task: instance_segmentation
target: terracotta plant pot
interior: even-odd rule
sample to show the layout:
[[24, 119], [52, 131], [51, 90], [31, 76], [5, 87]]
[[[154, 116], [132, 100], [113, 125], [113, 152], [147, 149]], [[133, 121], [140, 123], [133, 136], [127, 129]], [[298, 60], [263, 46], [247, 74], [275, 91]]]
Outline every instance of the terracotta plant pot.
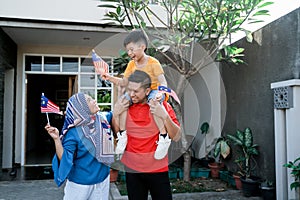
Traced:
[[233, 174], [234, 179], [236, 184], [236, 188], [239, 190], [243, 189], [242, 188], [242, 183], [240, 179], [240, 176], [238, 175]]
[[224, 167], [224, 163], [219, 163], [215, 162], [213, 163], [208, 163], [208, 167], [210, 168], [211, 172], [211, 177], [213, 178], [217, 178], [219, 177], [219, 173], [220, 169], [222, 169]]
[[118, 172], [120, 171], [113, 169], [111, 169], [110, 172], [110, 182], [116, 182], [118, 177]]

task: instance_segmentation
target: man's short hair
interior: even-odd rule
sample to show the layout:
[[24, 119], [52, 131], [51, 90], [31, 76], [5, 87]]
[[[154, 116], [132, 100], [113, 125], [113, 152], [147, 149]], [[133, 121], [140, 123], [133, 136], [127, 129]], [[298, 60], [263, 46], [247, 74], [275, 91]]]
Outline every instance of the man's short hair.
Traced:
[[131, 74], [128, 79], [129, 82], [141, 83], [141, 87], [144, 87], [142, 88], [146, 89], [151, 87], [151, 79], [149, 75], [145, 72], [140, 70], [135, 70], [134, 73]]
[[146, 36], [143, 32], [144, 31], [139, 30], [135, 30], [131, 32], [130, 32], [126, 38], [125, 37], [124, 42], [123, 44], [125, 48], [129, 43], [133, 42], [131, 43], [136, 43], [141, 42], [145, 44], [146, 48], [148, 47], [148, 40]]

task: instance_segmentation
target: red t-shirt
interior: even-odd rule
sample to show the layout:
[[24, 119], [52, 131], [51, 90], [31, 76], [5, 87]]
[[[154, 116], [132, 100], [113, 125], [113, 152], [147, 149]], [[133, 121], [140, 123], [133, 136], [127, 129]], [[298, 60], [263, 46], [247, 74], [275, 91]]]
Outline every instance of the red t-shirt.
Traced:
[[[168, 171], [168, 156], [160, 160], [155, 160], [154, 155], [157, 146], [156, 141], [158, 141], [159, 131], [158, 127], [157, 127], [152, 115], [148, 104], [134, 104], [129, 107], [127, 116], [126, 125], [128, 140], [126, 148], [121, 160], [127, 167], [136, 171], [143, 172], [163, 172]], [[171, 106], [167, 102], [163, 102], [164, 107], [173, 121], [178, 125], [180, 124], [177, 119], [174, 111]]]

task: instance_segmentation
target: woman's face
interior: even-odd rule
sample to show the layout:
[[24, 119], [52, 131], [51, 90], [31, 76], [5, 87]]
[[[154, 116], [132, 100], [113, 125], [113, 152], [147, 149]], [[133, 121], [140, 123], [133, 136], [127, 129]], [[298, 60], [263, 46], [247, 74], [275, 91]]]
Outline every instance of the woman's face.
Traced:
[[100, 110], [98, 106], [96, 101], [91, 97], [89, 95], [85, 95], [86, 100], [91, 113], [94, 114], [95, 114]]

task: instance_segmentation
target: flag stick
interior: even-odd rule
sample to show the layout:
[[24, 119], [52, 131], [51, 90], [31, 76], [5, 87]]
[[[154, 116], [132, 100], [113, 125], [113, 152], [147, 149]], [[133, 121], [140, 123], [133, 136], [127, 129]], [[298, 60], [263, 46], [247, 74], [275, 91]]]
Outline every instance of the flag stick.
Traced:
[[50, 125], [49, 119], [48, 112], [46, 112], [47, 120], [48, 124]]

